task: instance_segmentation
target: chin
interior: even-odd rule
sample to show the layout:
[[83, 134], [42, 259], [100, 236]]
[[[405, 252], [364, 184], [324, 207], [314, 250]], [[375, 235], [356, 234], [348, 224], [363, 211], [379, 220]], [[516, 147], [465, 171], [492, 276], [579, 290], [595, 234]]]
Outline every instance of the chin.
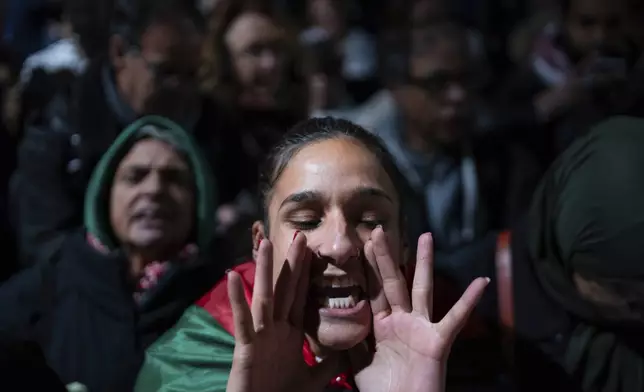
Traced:
[[334, 351], [341, 351], [349, 349], [364, 341], [371, 332], [371, 323], [362, 324], [335, 322], [328, 322], [322, 321], [318, 327], [317, 336], [317, 340], [320, 345], [321, 346]]
[[161, 247], [168, 243], [166, 236], [161, 233], [145, 233], [148, 235], [141, 235], [131, 236], [130, 242], [135, 248], [144, 249], [148, 249]]

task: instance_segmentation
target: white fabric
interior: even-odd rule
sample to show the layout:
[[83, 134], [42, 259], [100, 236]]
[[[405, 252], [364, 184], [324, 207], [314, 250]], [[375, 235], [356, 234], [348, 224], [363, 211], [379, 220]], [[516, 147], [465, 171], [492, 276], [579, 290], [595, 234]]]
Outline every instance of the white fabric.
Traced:
[[44, 70], [48, 73], [53, 73], [62, 70], [68, 70], [76, 74], [82, 73], [87, 66], [88, 62], [77, 43], [72, 37], [67, 39], [62, 39], [56, 42], [28, 57], [24, 63], [21, 73], [20, 79], [23, 84], [28, 83], [34, 70], [39, 68]]
[[[340, 44], [342, 53], [342, 76], [348, 80], [362, 80], [367, 79], [375, 75], [377, 70], [377, 50], [376, 43], [372, 36], [360, 29], [353, 29], [349, 31]], [[312, 27], [303, 31], [300, 35], [300, 42], [305, 45], [312, 45], [331, 39], [326, 30], [320, 27]]]

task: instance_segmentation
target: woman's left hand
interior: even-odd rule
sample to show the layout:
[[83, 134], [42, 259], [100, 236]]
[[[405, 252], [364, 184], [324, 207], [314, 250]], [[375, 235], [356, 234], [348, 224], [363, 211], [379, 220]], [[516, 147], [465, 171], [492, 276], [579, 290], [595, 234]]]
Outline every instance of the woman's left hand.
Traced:
[[473, 281], [460, 299], [440, 322], [432, 323], [433, 267], [432, 236], [425, 233], [419, 238], [415, 273], [410, 297], [405, 280], [399, 265], [390, 253], [385, 234], [381, 228], [376, 228], [365, 246], [365, 254], [370, 266], [370, 289], [376, 285], [377, 290], [369, 294], [373, 317], [373, 326], [377, 351], [369, 358], [362, 355], [362, 346], [349, 351], [358, 390], [370, 392], [441, 392], [445, 390], [445, 376], [446, 364], [452, 344], [485, 290], [490, 279], [480, 278]]

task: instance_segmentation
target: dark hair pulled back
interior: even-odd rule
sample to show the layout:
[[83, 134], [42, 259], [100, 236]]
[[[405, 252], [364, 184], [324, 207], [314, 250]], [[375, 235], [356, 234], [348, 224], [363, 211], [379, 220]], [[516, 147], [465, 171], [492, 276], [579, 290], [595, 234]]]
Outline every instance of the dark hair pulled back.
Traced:
[[273, 189], [291, 160], [296, 154], [309, 145], [328, 140], [346, 138], [357, 142], [374, 154], [392, 181], [397, 192], [400, 203], [400, 210], [401, 223], [404, 218], [401, 191], [405, 184], [392, 156], [388, 151], [379, 137], [371, 133], [362, 127], [347, 120], [330, 117], [308, 119], [297, 124], [284, 135], [281, 141], [271, 151], [267, 157], [259, 176], [259, 188], [261, 199], [261, 206], [266, 226], [268, 226], [268, 207], [272, 194]]

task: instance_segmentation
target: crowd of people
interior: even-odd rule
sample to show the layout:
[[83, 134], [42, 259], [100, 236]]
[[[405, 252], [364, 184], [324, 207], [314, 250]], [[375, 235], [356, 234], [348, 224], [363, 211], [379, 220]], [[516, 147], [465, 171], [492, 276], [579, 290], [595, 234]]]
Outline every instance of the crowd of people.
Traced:
[[393, 1], [289, 0], [4, 0], [0, 54], [0, 229], [4, 256], [0, 271], [0, 370], [5, 384], [33, 391], [343, 391], [525, 391], [644, 392], [644, 256], [640, 241], [644, 234], [644, 8], [638, 0]]

